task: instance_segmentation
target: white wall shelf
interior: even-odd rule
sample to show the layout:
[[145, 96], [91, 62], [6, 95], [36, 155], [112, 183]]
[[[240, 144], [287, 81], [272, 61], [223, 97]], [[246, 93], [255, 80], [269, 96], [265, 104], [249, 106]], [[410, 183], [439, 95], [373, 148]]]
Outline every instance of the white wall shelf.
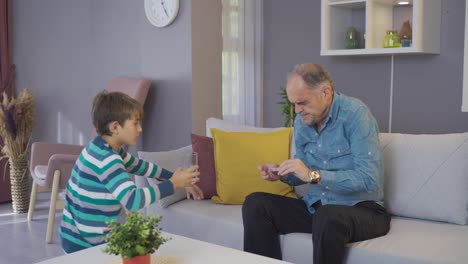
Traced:
[[350, 8], [356, 8], [365, 7], [366, 1], [367, 0], [360, 0], [342, 1], [336, 1], [330, 0], [328, 4], [331, 6], [336, 6]]
[[[321, 56], [327, 56], [350, 55], [371, 55], [394, 54], [440, 54], [440, 48], [441, 0], [412, 0], [409, 5], [398, 5], [396, 0], [321, 0]], [[412, 47], [390, 48], [383, 48], [383, 41], [387, 31], [393, 29], [399, 31], [404, 21], [410, 20], [412, 28]], [[345, 49], [345, 37], [347, 28], [351, 26], [355, 27], [359, 33], [359, 40], [360, 44], [358, 49]]]

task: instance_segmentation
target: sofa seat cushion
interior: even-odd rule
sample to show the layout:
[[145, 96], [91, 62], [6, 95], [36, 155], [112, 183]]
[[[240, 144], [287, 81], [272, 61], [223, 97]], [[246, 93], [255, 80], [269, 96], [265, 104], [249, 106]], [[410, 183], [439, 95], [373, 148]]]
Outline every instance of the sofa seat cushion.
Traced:
[[407, 218], [393, 217], [390, 231], [386, 236], [365, 241], [358, 242], [350, 244], [351, 249], [348, 256], [349, 263], [363, 263], [371, 257], [371, 259], [377, 259], [376, 263], [448, 263], [468, 263], [468, 226], [462, 226], [451, 224]]
[[[438, 222], [398, 217], [392, 218], [390, 231], [386, 236], [364, 241], [348, 244], [349, 249], [346, 264], [369, 263], [369, 259], [373, 263], [465, 263], [468, 259], [468, 226], [463, 226]], [[164, 231], [220, 245], [243, 250], [243, 227], [241, 209], [241, 205], [219, 205], [207, 200], [200, 201], [182, 200], [165, 209], [156, 204], [147, 209], [148, 214], [158, 214], [164, 216], [160, 226]], [[294, 233], [280, 237], [281, 246], [284, 260], [295, 263], [312, 263], [312, 240], [310, 234], [300, 233]]]
[[[394, 217], [392, 219], [390, 232], [386, 236], [359, 242], [348, 244], [347, 264], [373, 263], [386, 264], [411, 263], [419, 264], [426, 263], [467, 263], [468, 259], [468, 226], [462, 226], [451, 224], [406, 218]], [[281, 240], [282, 244], [283, 259], [295, 263], [312, 263], [313, 253], [307, 250], [309, 244], [312, 248], [311, 234], [297, 233], [285, 235]]]
[[176, 234], [224, 246], [241, 250], [243, 249], [243, 225], [242, 220], [241, 205], [224, 205], [216, 204], [210, 200], [202, 200], [198, 201], [190, 200], [182, 200], [166, 208], [162, 208], [159, 204], [154, 204], [147, 208], [147, 213], [153, 215], [157, 214], [162, 216], [162, 220], [159, 226], [165, 231]]

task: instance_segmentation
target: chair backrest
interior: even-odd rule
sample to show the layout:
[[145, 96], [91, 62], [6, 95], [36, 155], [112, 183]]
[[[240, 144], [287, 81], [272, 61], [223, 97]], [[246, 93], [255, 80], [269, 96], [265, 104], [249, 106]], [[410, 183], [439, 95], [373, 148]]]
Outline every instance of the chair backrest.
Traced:
[[151, 84], [151, 80], [144, 79], [124, 77], [118, 76], [120, 77], [115, 77], [110, 81], [108, 85], [105, 89], [109, 92], [121, 92], [126, 94], [140, 102], [143, 106], [145, 101]]
[[[32, 145], [31, 152], [30, 171], [32, 178], [38, 178], [34, 171], [35, 167], [39, 165], [49, 165], [51, 158], [54, 154], [79, 155], [84, 146], [64, 144], [50, 144], [43, 142], [37, 142]], [[106, 88], [107, 91], [112, 92], [121, 92], [126, 94], [140, 102], [143, 105], [147, 96], [151, 81], [146, 79], [142, 79], [123, 77], [114, 77], [110, 82]], [[61, 187], [64, 187], [71, 173], [70, 173], [73, 162], [66, 169], [64, 164], [61, 169], [62, 170], [63, 180], [61, 180]], [[45, 184], [50, 187], [52, 183], [53, 171], [49, 173], [49, 169], [47, 172]], [[97, 133], [93, 130], [93, 138]]]
[[[113, 78], [112, 78], [105, 90], [109, 92], [121, 92], [137, 100], [143, 107], [147, 96], [151, 82], [151, 81], [147, 79], [134, 78], [118, 76]], [[92, 134], [92, 138], [98, 135], [93, 128]]]

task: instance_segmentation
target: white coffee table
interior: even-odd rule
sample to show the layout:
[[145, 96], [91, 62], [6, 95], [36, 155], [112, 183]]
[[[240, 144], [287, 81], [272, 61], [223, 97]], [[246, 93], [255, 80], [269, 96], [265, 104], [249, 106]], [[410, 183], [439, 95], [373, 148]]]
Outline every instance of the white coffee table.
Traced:
[[[238, 250], [217, 245], [173, 234], [164, 233], [164, 237], [172, 237], [170, 241], [160, 247], [155, 254], [165, 257], [170, 257], [177, 260], [176, 263], [193, 264], [198, 264], [221, 263], [225, 264], [253, 263], [257, 264], [268, 263], [289, 263], [249, 253]], [[101, 245], [95, 247], [51, 259], [38, 263], [39, 264], [80, 264], [84, 263], [89, 264], [107, 264], [120, 257], [113, 255], [109, 255], [100, 251], [105, 245]]]

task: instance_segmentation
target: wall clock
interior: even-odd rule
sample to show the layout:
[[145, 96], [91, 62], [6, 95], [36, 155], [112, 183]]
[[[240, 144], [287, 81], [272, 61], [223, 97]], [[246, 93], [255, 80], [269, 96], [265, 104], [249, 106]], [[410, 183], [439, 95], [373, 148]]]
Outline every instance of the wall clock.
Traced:
[[147, 18], [154, 26], [159, 27], [163, 27], [167, 26], [173, 22], [177, 16], [179, 9], [179, 0], [145, 0], [144, 3], [145, 11]]

